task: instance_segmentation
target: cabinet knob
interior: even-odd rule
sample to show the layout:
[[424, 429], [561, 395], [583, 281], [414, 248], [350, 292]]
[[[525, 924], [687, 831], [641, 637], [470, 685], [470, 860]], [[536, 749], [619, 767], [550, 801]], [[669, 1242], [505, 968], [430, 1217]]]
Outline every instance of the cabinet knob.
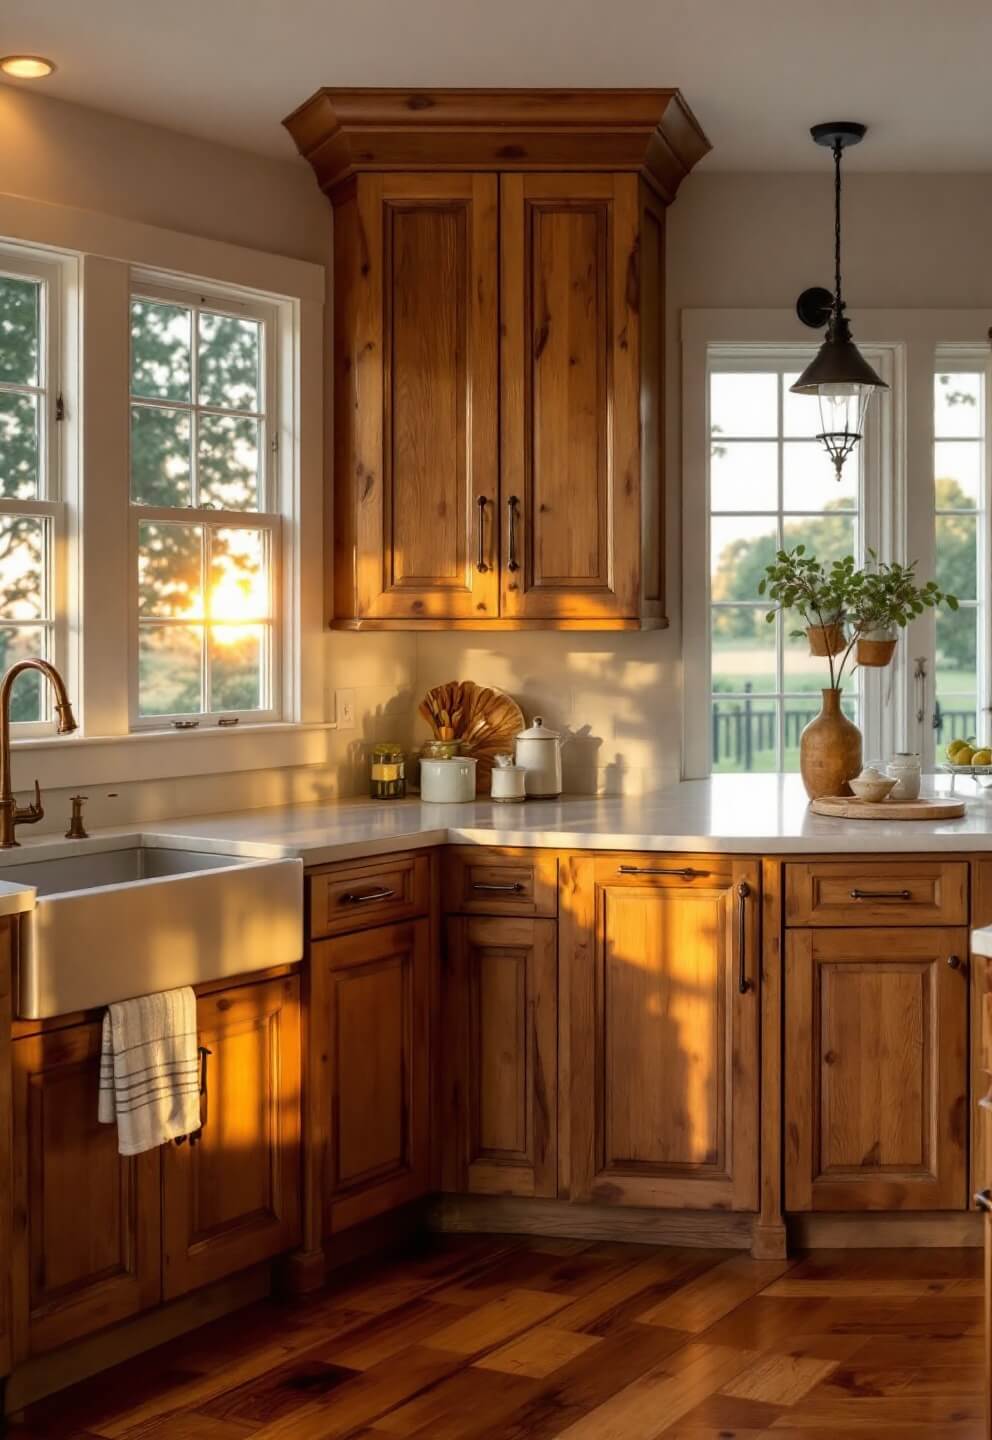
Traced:
[[957, 955], [949, 955], [947, 958], [947, 965], [953, 970], [959, 970], [962, 966], [961, 958]]

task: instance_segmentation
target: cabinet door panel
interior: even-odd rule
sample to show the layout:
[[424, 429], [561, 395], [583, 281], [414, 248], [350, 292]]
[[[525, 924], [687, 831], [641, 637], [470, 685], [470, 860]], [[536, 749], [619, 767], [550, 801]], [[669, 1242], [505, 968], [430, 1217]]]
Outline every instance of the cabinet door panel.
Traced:
[[[638, 187], [633, 175], [501, 176], [502, 443], [501, 490], [504, 530], [501, 611], [504, 617], [587, 618], [636, 617], [639, 593], [640, 420], [639, 303], [637, 280]], [[509, 569], [512, 545], [521, 568]]]
[[[563, 908], [563, 962], [568, 968], [570, 1023], [568, 1052], [562, 1078], [562, 1105], [568, 1116], [568, 1144], [562, 1167], [563, 1184], [572, 1199], [626, 1204], [752, 1210], [757, 1208], [758, 932], [759, 884], [757, 862], [703, 860], [689, 864], [688, 879], [677, 874], [689, 862], [669, 856], [572, 859]], [[651, 875], [652, 869], [676, 873]]]
[[311, 952], [317, 1021], [327, 1053], [326, 1093], [319, 1102], [327, 1108], [328, 1139], [324, 1169], [325, 1233], [339, 1230], [425, 1194], [429, 1184], [429, 923], [422, 921], [383, 927], [315, 944]]
[[556, 1195], [557, 991], [556, 922], [526, 918], [456, 917], [448, 921], [443, 1003], [444, 1064], [453, 1122], [444, 1135], [446, 1188], [482, 1193], [548, 1197]]
[[166, 1146], [163, 1153], [165, 1258], [164, 1279], [166, 1299], [179, 1295], [287, 1250], [298, 1242], [300, 1234], [300, 980], [296, 975], [201, 996], [198, 1001], [198, 1039], [207, 1050], [203, 1126], [196, 1143]]
[[967, 931], [957, 929], [796, 931], [788, 935], [786, 957], [786, 1204], [793, 1210], [926, 1209], [963, 1208], [966, 1202], [965, 1152], [966, 1116]]
[[138, 1313], [161, 1299], [159, 1151], [131, 1158], [118, 1155], [116, 1125], [101, 1125], [97, 1119], [101, 1025], [85, 1024], [17, 1040], [13, 1045], [15, 1221], [13, 1243], [15, 1350], [18, 1358], [43, 1352]]
[[354, 194], [337, 206], [335, 236], [337, 286], [336, 371], [337, 610], [341, 617], [370, 619], [495, 618], [498, 609], [497, 454], [497, 189], [494, 175], [366, 175], [356, 181]]

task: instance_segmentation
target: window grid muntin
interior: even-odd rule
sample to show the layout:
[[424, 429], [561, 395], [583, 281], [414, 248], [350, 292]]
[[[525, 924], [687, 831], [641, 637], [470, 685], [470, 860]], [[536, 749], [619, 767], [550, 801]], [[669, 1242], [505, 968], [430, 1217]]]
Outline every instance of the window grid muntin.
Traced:
[[[863, 441], [856, 449], [857, 485], [854, 506], [843, 510], [784, 510], [786, 443], [816, 445], [820, 442], [805, 436], [785, 435], [785, 377], [799, 372], [810, 356], [764, 352], [758, 347], [738, 355], [708, 352], [706, 393], [706, 465], [707, 469], [706, 538], [707, 593], [710, 654], [707, 721], [711, 738], [714, 730], [714, 706], [718, 701], [774, 703], [776, 737], [774, 770], [785, 769], [786, 712], [790, 701], [807, 701], [815, 714], [819, 701], [815, 691], [785, 689], [785, 634], [782, 614], [775, 620], [775, 687], [772, 691], [713, 690], [712, 613], [722, 608], [749, 609], [762, 616], [771, 608], [769, 601], [712, 600], [712, 552], [710, 529], [713, 519], [775, 518], [776, 549], [782, 549], [785, 522], [839, 516], [852, 518], [853, 552], [860, 560], [865, 542]], [[776, 510], [713, 510], [711, 502], [711, 467], [714, 441], [736, 444], [776, 444]], [[776, 373], [776, 434], [736, 435], [722, 432], [716, 438], [711, 431], [712, 377], [716, 374], [756, 373]], [[858, 724], [864, 701], [859, 670], [847, 670], [843, 704]], [[830, 681], [825, 667], [824, 686]], [[711, 772], [714, 768], [714, 758], [711, 754]]]

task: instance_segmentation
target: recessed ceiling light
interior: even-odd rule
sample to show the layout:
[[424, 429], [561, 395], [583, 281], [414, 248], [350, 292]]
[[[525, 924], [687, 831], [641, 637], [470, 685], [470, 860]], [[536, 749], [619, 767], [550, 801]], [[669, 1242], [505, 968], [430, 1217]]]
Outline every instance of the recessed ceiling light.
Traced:
[[33, 55], [8, 55], [0, 58], [0, 70], [9, 75], [21, 79], [45, 78], [56, 70], [55, 64], [47, 58]]

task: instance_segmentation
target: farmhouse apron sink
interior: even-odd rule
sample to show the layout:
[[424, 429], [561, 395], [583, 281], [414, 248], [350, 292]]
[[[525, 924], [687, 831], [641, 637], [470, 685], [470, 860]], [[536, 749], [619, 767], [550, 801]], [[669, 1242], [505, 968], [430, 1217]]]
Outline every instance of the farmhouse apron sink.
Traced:
[[302, 954], [303, 864], [297, 859], [262, 860], [175, 848], [134, 845], [4, 866], [1, 878], [36, 886], [36, 908], [22, 919], [19, 953], [17, 1013], [23, 1018], [40, 1019], [100, 1006], [129, 997], [245, 973], [299, 960]]

